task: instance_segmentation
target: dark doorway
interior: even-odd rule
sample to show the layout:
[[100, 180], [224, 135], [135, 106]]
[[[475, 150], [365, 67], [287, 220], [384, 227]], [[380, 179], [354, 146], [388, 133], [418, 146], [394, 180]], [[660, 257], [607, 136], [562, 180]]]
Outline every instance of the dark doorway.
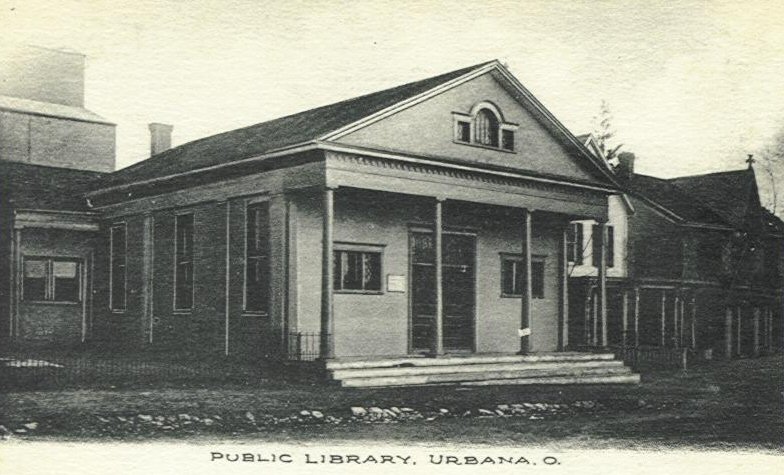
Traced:
[[[474, 341], [476, 236], [471, 234], [444, 232], [442, 245], [443, 345], [446, 352], [473, 352]], [[432, 232], [420, 231], [413, 231], [410, 236], [411, 282], [411, 342], [412, 350], [417, 352], [431, 350], [432, 324], [435, 317], [435, 266], [434, 240]]]

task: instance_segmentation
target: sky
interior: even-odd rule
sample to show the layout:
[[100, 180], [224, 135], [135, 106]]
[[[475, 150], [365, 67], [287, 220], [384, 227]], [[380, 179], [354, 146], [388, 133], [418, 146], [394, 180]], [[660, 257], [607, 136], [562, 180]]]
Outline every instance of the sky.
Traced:
[[497, 58], [575, 134], [591, 131], [602, 100], [610, 104], [617, 143], [637, 155], [637, 171], [664, 177], [743, 168], [746, 154], [758, 152], [784, 123], [784, 7], [772, 1], [723, 2], [719, 1], [458, 1], [247, 1], [241, 0], [199, 1], [80, 1], [0, 0], [0, 40], [78, 51], [87, 56], [86, 107], [117, 124], [117, 167], [124, 167], [149, 156], [149, 121], [174, 124], [173, 145]]

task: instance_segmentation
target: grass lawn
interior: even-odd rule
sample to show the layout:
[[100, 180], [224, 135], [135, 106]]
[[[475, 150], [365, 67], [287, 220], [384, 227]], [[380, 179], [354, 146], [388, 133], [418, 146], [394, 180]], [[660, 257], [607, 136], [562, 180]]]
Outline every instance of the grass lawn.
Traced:
[[[16, 436], [31, 439], [120, 439], [127, 440], [212, 438], [279, 441], [332, 440], [358, 441], [365, 440], [467, 444], [543, 444], [565, 447], [625, 448], [669, 445], [674, 447], [784, 449], [784, 366], [781, 354], [755, 359], [715, 362], [683, 372], [671, 371], [645, 374], [640, 386], [509, 387], [505, 386], [476, 388], [436, 387], [362, 390], [271, 382], [260, 387], [26, 391], [0, 394], [0, 424], [13, 431], [35, 421], [37, 427]], [[493, 410], [498, 404], [547, 403], [573, 407], [576, 401], [591, 401], [590, 409], [558, 411], [541, 416], [477, 417], [478, 408]], [[407, 407], [424, 414], [423, 418], [392, 423], [364, 423], [351, 418], [351, 406]], [[173, 423], [165, 430], [137, 422], [139, 414], [173, 421], [181, 414], [214, 420], [210, 425]], [[292, 418], [303, 410], [317, 410], [336, 419], [335, 423], [309, 423]], [[441, 409], [449, 410], [447, 417], [428, 417]], [[247, 412], [253, 413], [254, 423], [247, 421]]]

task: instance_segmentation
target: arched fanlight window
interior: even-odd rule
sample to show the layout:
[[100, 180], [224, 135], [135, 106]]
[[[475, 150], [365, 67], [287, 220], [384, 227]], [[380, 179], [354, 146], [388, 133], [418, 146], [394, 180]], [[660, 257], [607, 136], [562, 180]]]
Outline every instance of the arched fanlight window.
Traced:
[[476, 143], [489, 146], [498, 147], [499, 141], [499, 122], [496, 116], [488, 109], [480, 109], [477, 113], [474, 120], [474, 139]]

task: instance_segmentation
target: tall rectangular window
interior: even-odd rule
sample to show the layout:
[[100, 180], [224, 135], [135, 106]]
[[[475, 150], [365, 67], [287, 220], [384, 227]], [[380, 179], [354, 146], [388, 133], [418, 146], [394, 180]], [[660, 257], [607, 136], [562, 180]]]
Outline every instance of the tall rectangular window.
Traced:
[[567, 232], [567, 260], [578, 265], [583, 265], [583, 224], [578, 222], [576, 223], [571, 223]]
[[111, 226], [110, 231], [110, 308], [115, 311], [123, 311], [126, 307], [126, 223], [119, 223]]
[[175, 292], [174, 299], [175, 310], [190, 310], [193, 305], [193, 293], [194, 287], [193, 268], [193, 250], [194, 214], [176, 215], [175, 226], [175, 284], [174, 288]]
[[[516, 256], [507, 255], [502, 257], [501, 275], [502, 289], [502, 296], [507, 297], [521, 297], [523, 293], [524, 285], [523, 277], [524, 273], [522, 256], [514, 255]], [[532, 298], [539, 299], [545, 298], [545, 287], [544, 283], [545, 265], [545, 261], [543, 257], [533, 257], [531, 264], [531, 274]]]
[[[595, 267], [599, 267], [599, 261], [601, 253], [601, 225], [595, 224], [597, 225], [593, 225], [592, 239], [593, 243], [592, 248], [592, 260]], [[607, 234], [608, 236], [606, 254], [606, 262], [608, 268], [613, 267], [614, 263], [614, 230], [613, 226], [607, 226]]]
[[267, 202], [250, 204], [247, 208], [246, 231], [246, 266], [245, 289], [245, 310], [251, 312], [267, 312], [269, 299], [269, 278], [270, 274], [269, 265], [269, 206]]
[[81, 298], [80, 269], [78, 261], [62, 258], [46, 258], [37, 257], [33, 258], [25, 258], [24, 263], [23, 296], [24, 301], [51, 302], [79, 302]]

